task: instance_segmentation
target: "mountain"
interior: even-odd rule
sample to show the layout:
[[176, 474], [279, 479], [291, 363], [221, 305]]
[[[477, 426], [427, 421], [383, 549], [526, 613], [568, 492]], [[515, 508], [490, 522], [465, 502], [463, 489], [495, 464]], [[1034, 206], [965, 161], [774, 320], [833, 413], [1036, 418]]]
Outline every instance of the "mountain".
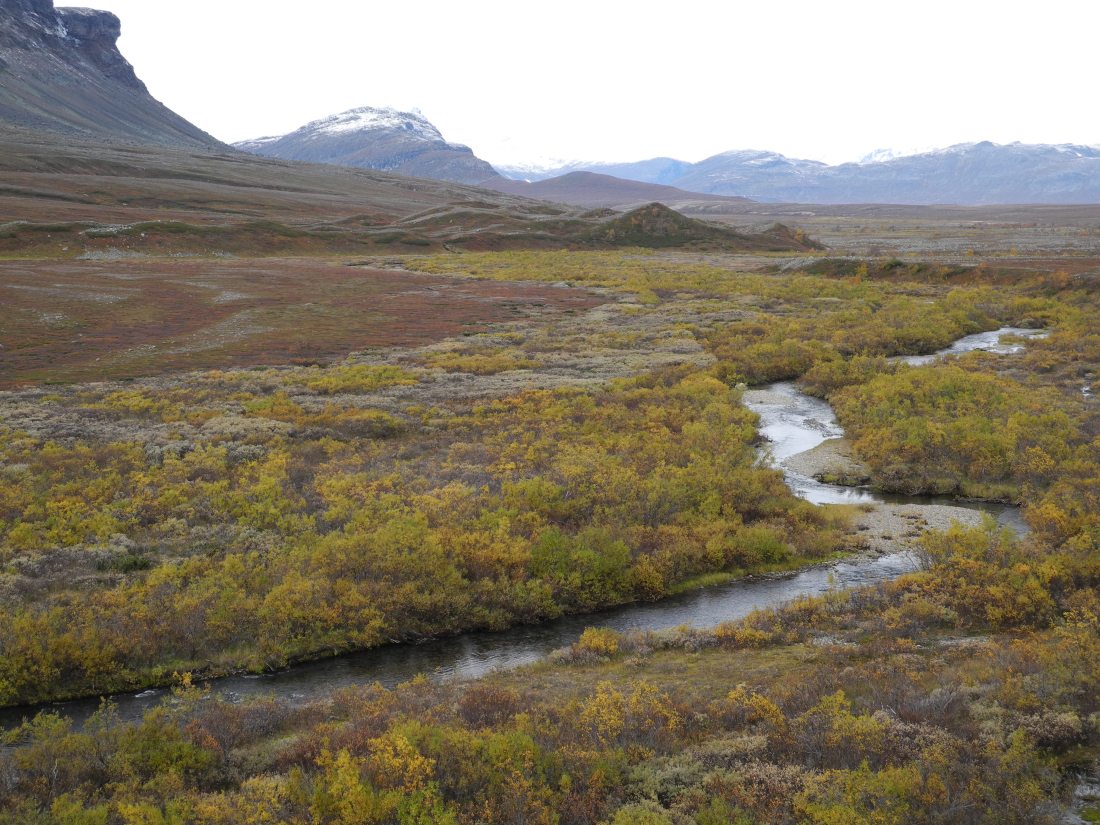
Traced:
[[624, 178], [633, 179], [655, 184], [670, 185], [684, 175], [692, 167], [690, 163], [667, 157], [660, 157], [631, 163], [602, 163], [587, 167], [588, 171]]
[[39, 130], [61, 135], [111, 139], [143, 144], [194, 148], [222, 146], [218, 141], [155, 100], [115, 45], [122, 29], [118, 17], [108, 12], [79, 8], [54, 8], [52, 0], [0, 0], [0, 126]]
[[573, 161], [566, 163], [556, 163], [525, 165], [496, 165], [497, 169], [508, 178], [521, 181], [535, 182], [579, 171], [590, 172], [647, 183], [668, 184], [689, 171], [693, 164], [664, 156], [631, 163], [614, 163]]
[[437, 128], [417, 112], [404, 112], [389, 108], [361, 107], [311, 122], [286, 135], [247, 140], [233, 144], [239, 149], [255, 154], [283, 159], [325, 163], [388, 171], [409, 176], [473, 184], [501, 178], [500, 174], [488, 163], [476, 157], [467, 146], [447, 142]]
[[689, 190], [721, 194], [739, 194], [773, 201], [834, 203], [970, 204], [977, 205], [1017, 203], [1100, 203], [1100, 151], [1092, 147], [1067, 145], [998, 144], [983, 142], [875, 162], [830, 166], [812, 161], [794, 160], [770, 153], [726, 153], [697, 163], [690, 173], [678, 179], [676, 185]]
[[692, 191], [720, 194], [740, 194], [744, 192], [753, 192], [758, 194], [742, 196], [771, 201], [799, 201], [799, 197], [786, 197], [784, 193], [792, 189], [805, 188], [818, 178], [821, 173], [829, 168], [826, 164], [814, 161], [791, 159], [774, 152], [742, 150], [723, 153], [703, 160], [693, 165], [690, 170], [676, 179], [676, 185]]
[[628, 209], [657, 201], [678, 210], [694, 210], [705, 204], [720, 204], [732, 206], [749, 204], [753, 201], [742, 198], [695, 193], [665, 185], [648, 183], [585, 171], [578, 171], [539, 181], [519, 181], [502, 178], [480, 183], [483, 187], [510, 194], [592, 208], [606, 207]]
[[[817, 161], [790, 158], [774, 152], [747, 150], [725, 152], [686, 166], [660, 182], [691, 192], [745, 197], [767, 202], [838, 204], [868, 203], [989, 205], [1000, 204], [1077, 204], [1100, 203], [1100, 149], [1090, 146], [979, 142], [899, 157], [881, 151], [857, 163], [830, 165]], [[613, 166], [617, 176], [651, 183], [654, 169], [677, 170], [660, 159]], [[608, 163], [584, 167], [592, 171], [609, 169]]]

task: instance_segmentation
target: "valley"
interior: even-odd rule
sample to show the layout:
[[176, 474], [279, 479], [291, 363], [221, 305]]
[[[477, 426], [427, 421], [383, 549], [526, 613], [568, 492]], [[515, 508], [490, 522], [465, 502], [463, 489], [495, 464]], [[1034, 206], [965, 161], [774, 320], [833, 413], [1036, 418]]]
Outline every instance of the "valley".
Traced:
[[[464, 781], [488, 782], [495, 771], [467, 781], [445, 767], [455, 748], [519, 738], [540, 767], [524, 775], [526, 817], [579, 806], [597, 816], [709, 816], [698, 804], [771, 822], [833, 799], [825, 782], [870, 782], [930, 756], [885, 750], [899, 723], [880, 716], [886, 690], [914, 697], [921, 677], [876, 669], [907, 655], [943, 683], [979, 680], [981, 700], [1026, 725], [1051, 724], [982, 668], [989, 656], [1066, 657], [1090, 642], [1095, 406], [1089, 395], [1095, 311], [1087, 258], [1028, 259], [982, 251], [978, 260], [910, 253], [908, 263], [858, 257], [859, 232], [850, 250], [804, 253], [661, 250], [449, 252], [360, 258], [176, 259], [148, 254], [118, 261], [6, 262], [6, 284], [28, 268], [88, 284], [111, 272], [104, 290], [141, 289], [139, 305], [155, 307], [162, 286], [174, 282], [211, 302], [228, 292], [278, 296], [268, 329], [217, 340], [219, 302], [197, 311], [196, 353], [127, 360], [125, 347], [98, 355], [126, 381], [80, 381], [87, 362], [64, 352], [41, 356], [49, 372], [12, 374], [2, 402], [5, 503], [4, 684], [8, 704], [163, 685], [104, 712], [84, 703], [61, 709], [82, 727], [43, 715], [10, 734], [25, 784], [50, 741], [126, 754], [131, 736], [177, 737], [204, 766], [172, 794], [196, 821], [216, 822], [241, 806], [293, 816], [300, 796], [320, 806], [349, 764], [382, 808], [412, 797], [466, 819]], [[761, 429], [748, 387], [788, 380], [832, 403], [876, 489], [1023, 503], [1028, 535], [1001, 532], [970, 509], [921, 512], [920, 505], [810, 504], [791, 494], [780, 473], [757, 461]], [[1059, 794], [1041, 754], [1088, 743], [1089, 669], [1058, 681], [1068, 739], [1051, 739], [1019, 764], [1038, 795], [1008, 801], [1035, 816], [1038, 800]], [[644, 789], [682, 746], [710, 751], [735, 732], [754, 748], [681, 783], [660, 805]], [[955, 339], [1008, 325], [1051, 331], [1019, 352], [979, 352], [910, 367], [896, 358], [948, 348]], [[876, 731], [867, 744], [822, 763], [803, 753], [813, 719]], [[971, 786], [942, 790], [945, 800], [1024, 787], [1000, 766], [1007, 753], [976, 764]], [[904, 718], [959, 748], [978, 706], [947, 719], [899, 709]], [[375, 761], [386, 746], [426, 760], [414, 795]], [[908, 416], [891, 398], [900, 381], [954, 399]], [[332, 283], [331, 326], [301, 320], [293, 286], [300, 278], [320, 308]], [[87, 805], [155, 807], [145, 791], [119, 790]], [[310, 323], [309, 352], [278, 350], [303, 323]], [[263, 671], [380, 645], [378, 649], [261, 677]], [[617, 759], [621, 792], [602, 785], [596, 767]], [[778, 810], [751, 788], [791, 788]], [[814, 670], [816, 691], [792, 692], [794, 675]], [[86, 774], [76, 761], [66, 785], [79, 798]], [[107, 325], [116, 301], [78, 321]], [[199, 693], [192, 685], [229, 672], [241, 674]], [[252, 777], [222, 791], [227, 769]], [[939, 437], [912, 439], [913, 427], [938, 427]], [[1077, 636], [1055, 618], [1073, 613]], [[366, 723], [369, 745], [353, 740]]]
[[[316, 10], [294, 9], [294, 39], [259, 87], [232, 71], [201, 94], [242, 115], [274, 86], [283, 98], [248, 119], [293, 131], [229, 145], [160, 103], [117, 47], [124, 22], [108, 11], [55, 8], [51, 0], [0, 0], [0, 825], [1079, 825], [1100, 820], [1100, 262], [1099, 152], [1083, 144], [981, 142], [839, 166], [740, 149], [690, 163], [663, 156], [636, 163], [581, 164], [512, 181], [415, 110], [353, 105], [337, 87], [349, 79], [379, 95], [416, 76], [460, 99], [455, 122], [497, 119], [497, 147], [507, 147], [540, 66], [500, 71], [514, 37], [491, 39], [481, 14], [423, 15], [405, 39], [373, 25], [397, 9], [375, 6], [353, 70], [323, 71], [341, 34]], [[570, 123], [626, 141], [634, 84], [592, 82], [605, 68], [588, 56], [561, 109], [565, 60], [537, 95], [539, 131]], [[246, 60], [284, 20], [271, 3], [243, 35], [217, 28], [240, 11], [227, 5], [203, 24], [202, 53], [160, 78], [196, 88], [220, 41]], [[660, 96], [662, 73], [643, 84], [652, 128], [691, 124]], [[459, 65], [437, 66], [431, 27], [446, 17], [464, 51]], [[767, 121], [793, 111], [810, 132], [814, 99], [769, 100]], [[182, 41], [199, 8], [175, 12], [167, 30]], [[363, 68], [397, 43], [401, 71]], [[319, 21], [328, 55], [299, 59]], [[600, 40], [600, 52], [643, 40], [626, 30]], [[531, 87], [518, 98], [504, 95], [510, 73]], [[597, 8], [569, 28], [582, 44]], [[594, 88], [598, 105], [572, 107]], [[301, 109], [289, 89], [310, 89]]]

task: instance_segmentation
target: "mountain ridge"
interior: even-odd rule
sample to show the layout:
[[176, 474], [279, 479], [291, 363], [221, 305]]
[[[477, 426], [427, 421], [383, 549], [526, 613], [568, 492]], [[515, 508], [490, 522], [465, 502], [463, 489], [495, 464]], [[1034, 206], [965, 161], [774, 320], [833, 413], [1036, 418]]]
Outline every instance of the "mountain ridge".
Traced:
[[[614, 167], [616, 176], [645, 183], [661, 183], [691, 192], [745, 197], [764, 202], [793, 202], [830, 204], [861, 203], [993, 205], [1019, 203], [1054, 204], [1100, 203], [1100, 148], [1082, 144], [999, 144], [982, 141], [895, 157], [881, 151], [859, 161], [832, 165], [819, 161], [795, 158], [764, 150], [729, 150], [690, 164], [663, 157], [622, 164], [571, 163], [556, 170], [544, 170], [529, 177], [545, 180], [574, 171], [599, 171]], [[670, 168], [669, 162], [683, 163], [685, 171], [669, 179], [666, 174], [658, 178], [652, 170]]]

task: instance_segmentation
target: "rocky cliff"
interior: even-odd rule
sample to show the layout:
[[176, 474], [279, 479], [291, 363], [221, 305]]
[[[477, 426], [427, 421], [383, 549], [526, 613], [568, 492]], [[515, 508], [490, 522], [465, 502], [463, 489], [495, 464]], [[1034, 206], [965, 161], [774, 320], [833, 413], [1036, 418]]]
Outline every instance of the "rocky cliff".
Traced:
[[55, 8], [51, 0], [0, 0], [0, 125], [69, 135], [164, 146], [197, 147], [219, 146], [219, 142], [154, 99], [116, 45], [122, 28], [119, 19], [113, 13], [83, 8]]

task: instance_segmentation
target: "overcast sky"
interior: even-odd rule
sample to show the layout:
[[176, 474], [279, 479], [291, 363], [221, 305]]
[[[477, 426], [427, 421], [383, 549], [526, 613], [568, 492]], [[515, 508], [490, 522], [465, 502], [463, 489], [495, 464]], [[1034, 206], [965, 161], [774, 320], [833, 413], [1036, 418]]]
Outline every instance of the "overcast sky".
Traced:
[[122, 50], [156, 98], [217, 137], [229, 141], [290, 131], [307, 121], [360, 105], [419, 107], [450, 141], [465, 143], [490, 162], [511, 163], [549, 159], [633, 160], [665, 154], [692, 162], [724, 150], [751, 148], [834, 162], [855, 160], [878, 148], [915, 150], [977, 140], [1100, 144], [1100, 119], [1096, 107], [1100, 4], [1092, 0], [908, 2], [825, 0], [775, 2], [602, 0], [539, 2], [300, 0], [84, 0], [123, 18]]

